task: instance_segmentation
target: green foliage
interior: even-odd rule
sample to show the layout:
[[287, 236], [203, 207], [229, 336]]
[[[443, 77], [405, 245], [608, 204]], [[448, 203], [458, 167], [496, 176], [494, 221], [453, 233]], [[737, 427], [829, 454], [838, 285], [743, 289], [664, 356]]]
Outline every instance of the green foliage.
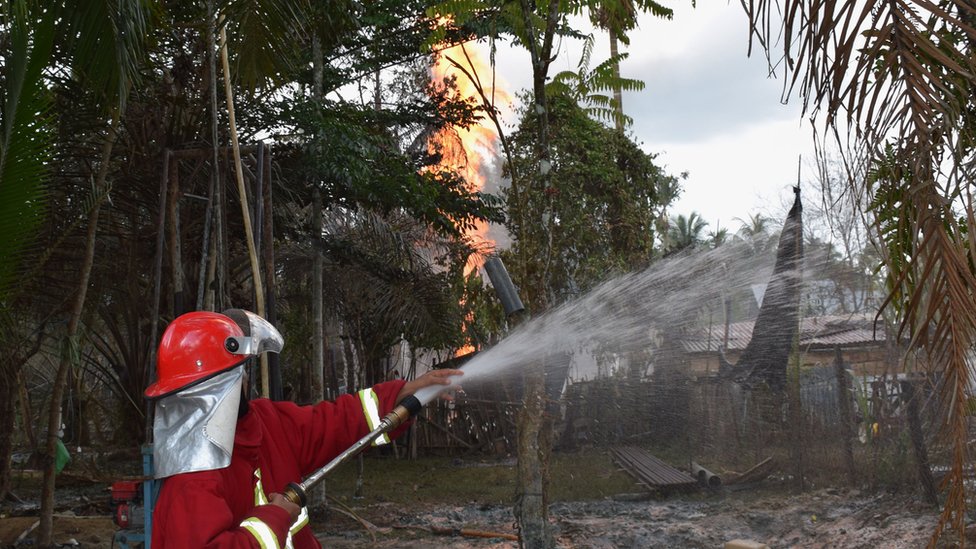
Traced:
[[43, 82], [43, 72], [49, 62], [55, 39], [54, 14], [31, 0], [14, 0], [0, 7], [0, 26], [7, 28], [6, 44], [0, 65], [0, 130], [0, 232], [3, 236], [0, 240], [0, 301], [5, 297], [21, 267], [23, 256], [45, 214], [46, 183], [49, 175], [49, 162], [53, 153], [52, 106], [51, 94]]
[[[918, 218], [917, 203], [911, 199], [909, 184], [913, 176], [910, 169], [898, 160], [894, 147], [889, 144], [886, 148], [884, 159], [875, 164], [868, 174], [868, 184], [874, 189], [873, 198], [867, 208], [875, 217], [875, 221], [880, 238], [885, 244], [885, 271], [887, 275], [884, 283], [890, 293], [889, 302], [898, 317], [902, 316], [909, 296], [913, 294], [918, 284], [916, 277], [919, 272], [909, 267], [914, 255], [916, 226], [912, 222]], [[894, 278], [899, 272], [904, 277], [900, 280]]]
[[[584, 42], [584, 46], [577, 72], [565, 71], [556, 74], [548, 86], [550, 93], [568, 95], [581, 104], [589, 105], [583, 109], [592, 117], [607, 122], [614, 122], [620, 109], [612, 94], [615, 89], [632, 92], [644, 90], [644, 82], [640, 80], [618, 77], [616, 66], [629, 55], [625, 53], [610, 57], [591, 70], [590, 65], [594, 40], [591, 34]], [[632, 125], [632, 118], [621, 114], [624, 125]], [[610, 95], [600, 92], [611, 92]]]
[[490, 346], [505, 335], [508, 327], [507, 320], [502, 306], [495, 291], [475, 269], [468, 277], [455, 277], [461, 286], [459, 293], [462, 297], [463, 332], [464, 344], [469, 345], [477, 349], [484, 349]]
[[[549, 116], [553, 187], [545, 188], [536, 180], [527, 180], [518, 196], [508, 193], [509, 220], [508, 228], [518, 239], [514, 245], [514, 254], [538, 258], [551, 242], [552, 289], [555, 294], [568, 295], [583, 291], [613, 273], [631, 271], [647, 264], [652, 254], [656, 216], [661, 207], [657, 191], [662, 186], [677, 185], [677, 181], [653, 163], [653, 158], [620, 132], [609, 129], [591, 119], [572, 97], [560, 94], [551, 96]], [[523, 114], [519, 128], [512, 138], [515, 162], [519, 173], [534, 173], [533, 166], [537, 161], [534, 150], [538, 117], [527, 109]], [[546, 260], [537, 258], [521, 275], [531, 278], [539, 277]], [[551, 206], [552, 226], [538, 221]]]
[[569, 25], [567, 18], [574, 11], [575, 1], [560, 0], [556, 2], [556, 12], [550, 13], [549, 9], [552, 2], [529, 2], [531, 10], [525, 13], [523, 3], [518, 0], [449, 0], [442, 2], [436, 2], [427, 8], [426, 13], [429, 18], [439, 23], [424, 43], [425, 49], [430, 50], [443, 43], [453, 44], [465, 40], [487, 36], [493, 39], [504, 36], [511, 38], [514, 45], [530, 49], [539, 41], [539, 36], [545, 34], [551, 17], [555, 22], [552, 33], [561, 37], [583, 39], [586, 35]]
[[[416, 461], [400, 460], [394, 461], [381, 457], [366, 457], [366, 473], [363, 478], [365, 503], [395, 500], [400, 504], [449, 503], [463, 504], [475, 501], [485, 504], [509, 505], [516, 482], [515, 469], [508, 463], [503, 461], [429, 457]], [[577, 501], [600, 500], [617, 494], [633, 492], [634, 480], [615, 465], [607, 452], [592, 449], [575, 453], [557, 454], [552, 459], [551, 501]], [[341, 465], [329, 478], [330, 496], [347, 500], [354, 492], [357, 474], [355, 463]]]
[[99, 100], [106, 113], [115, 106], [124, 103], [133, 84], [140, 80], [148, 53], [150, 29], [155, 23], [155, 16], [158, 5], [157, 0], [60, 0], [52, 6], [59, 19], [58, 32], [62, 42], [59, 52], [64, 56], [59, 61], [69, 63], [76, 76]]
[[[327, 108], [320, 108], [317, 103], [296, 103], [288, 107], [286, 122], [294, 124], [307, 139], [303, 141], [293, 177], [317, 183], [324, 190], [325, 204], [354, 208], [363, 208], [386, 214], [402, 210], [423, 221], [440, 234], [459, 237], [479, 220], [501, 221], [500, 200], [491, 194], [469, 191], [466, 181], [456, 173], [438, 168], [440, 157], [428, 151], [424, 137], [450, 125], [474, 123], [474, 111], [466, 104], [451, 103], [444, 96], [433, 93], [432, 100], [406, 102], [388, 110], [378, 110], [345, 102], [330, 102]], [[418, 145], [407, 149], [399, 139], [406, 134], [419, 135]]]
[[573, 15], [582, 15], [584, 11], [588, 12], [592, 22], [601, 28], [611, 31], [618, 35], [623, 43], [630, 44], [626, 33], [636, 28], [637, 22], [636, 18], [638, 13], [649, 13], [654, 16], [670, 20], [673, 16], [673, 10], [652, 0], [586, 0], [572, 5]]
[[682, 214], [670, 222], [667, 236], [666, 253], [672, 253], [691, 248], [697, 248], [702, 245], [705, 241], [703, 233], [708, 224], [697, 212], [693, 212], [686, 217]]
[[[229, 51], [234, 52], [232, 75], [248, 92], [264, 85], [285, 83], [296, 71], [301, 59], [302, 46], [307, 43], [311, 28], [320, 27], [321, 19], [316, 17], [323, 10], [314, 10], [311, 0], [227, 0], [218, 9], [226, 27]], [[336, 2], [336, 8], [349, 8], [349, 2]]]
[[451, 289], [449, 272], [437, 271], [423, 257], [423, 251], [413, 248], [419, 237], [407, 238], [411, 230], [423, 230], [414, 222], [401, 218], [388, 222], [377, 216], [358, 216], [346, 222], [334, 223], [329, 227], [332, 236], [325, 242], [325, 254], [332, 264], [332, 280], [343, 279], [336, 285], [333, 304], [349, 323], [350, 329], [368, 352], [366, 358], [384, 357], [389, 348], [402, 337], [416, 346], [431, 348], [446, 348], [458, 343], [462, 321], [456, 295]]
[[[376, 0], [363, 4], [356, 4], [347, 11], [353, 19], [348, 29], [338, 28], [338, 22], [327, 32], [319, 32], [325, 58], [324, 91], [326, 95], [347, 85], [373, 76], [376, 71], [391, 69], [399, 72], [400, 68], [419, 61], [426, 61], [432, 47], [443, 42], [456, 43], [474, 37], [473, 30], [466, 28], [437, 26], [427, 19], [426, 11], [434, 3], [430, 0]], [[308, 82], [308, 75], [303, 75], [303, 81]], [[323, 10], [331, 13], [342, 10]]]
[[710, 248], [716, 248], [727, 242], [729, 238], [729, 232], [727, 228], [721, 228], [714, 231], [710, 231], [708, 234], [708, 244]]

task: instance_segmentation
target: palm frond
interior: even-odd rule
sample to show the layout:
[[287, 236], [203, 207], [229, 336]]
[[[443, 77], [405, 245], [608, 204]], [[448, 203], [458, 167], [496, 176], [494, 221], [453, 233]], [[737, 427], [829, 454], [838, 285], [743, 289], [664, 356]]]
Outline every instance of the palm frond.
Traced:
[[[848, 2], [766, 1], [742, 3], [752, 23], [752, 36], [766, 52], [771, 68], [785, 71], [784, 97], [796, 92], [802, 97], [804, 112], [824, 116], [839, 145], [850, 150], [850, 187], [868, 200], [875, 216], [879, 247], [888, 273], [889, 293], [887, 304], [899, 313], [903, 333], [909, 334], [913, 348], [923, 350], [943, 379], [940, 389], [946, 403], [942, 425], [953, 450], [945, 485], [947, 500], [932, 542], [933, 546], [947, 523], [963, 534], [966, 504], [964, 473], [968, 461], [965, 405], [975, 376], [969, 358], [976, 339], [974, 256], [976, 235], [957, 219], [973, 220], [973, 206], [968, 189], [972, 182], [973, 132], [972, 98], [976, 81], [976, 59], [970, 53], [975, 34], [971, 3], [961, 0], [934, 3], [927, 0]], [[865, 181], [857, 178], [870, 170], [871, 176]], [[782, 50], [774, 46], [779, 36]]]
[[104, 99], [107, 110], [116, 105], [124, 106], [129, 91], [139, 79], [147, 53], [146, 46], [156, 7], [153, 0], [70, 0], [65, 3], [61, 14], [59, 34], [67, 40], [63, 51], [70, 54], [69, 62], [77, 76], [93, 91]]
[[581, 74], [588, 72], [592, 56], [592, 52], [594, 47], [595, 41], [593, 34], [589, 34], [584, 41], [583, 48], [578, 65]]
[[617, 75], [616, 68], [620, 62], [628, 58], [629, 54], [622, 53], [614, 56], [611, 56], [594, 68], [589, 77], [592, 89], [599, 91], [611, 91], [616, 86], [624, 91], [635, 92], [642, 91], [645, 87], [645, 83], [641, 80], [621, 77]]
[[3, 101], [0, 124], [0, 232], [3, 236], [0, 240], [0, 298], [6, 295], [22, 262], [24, 251], [45, 213], [46, 180], [49, 174], [48, 163], [52, 154], [53, 133], [51, 125], [51, 97], [42, 80], [43, 71], [49, 62], [55, 38], [53, 14], [26, 0], [14, 0], [2, 14], [5, 24], [9, 28], [11, 48], [8, 56], [4, 58], [6, 77], [3, 81]]
[[278, 76], [293, 73], [298, 64], [302, 45], [306, 41], [308, 30], [306, 20], [308, 14], [313, 12], [311, 3], [307, 0], [231, 0], [222, 12], [228, 26], [229, 46], [234, 55], [234, 75], [246, 89], [253, 90], [269, 82], [277, 82]]

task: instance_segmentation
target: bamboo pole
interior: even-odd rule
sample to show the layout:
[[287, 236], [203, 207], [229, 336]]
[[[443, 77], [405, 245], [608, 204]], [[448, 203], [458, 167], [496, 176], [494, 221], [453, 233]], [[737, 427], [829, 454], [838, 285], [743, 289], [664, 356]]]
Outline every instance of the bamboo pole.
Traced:
[[[220, 25], [221, 58], [223, 70], [228, 116], [236, 178], [242, 212], [246, 241], [252, 274], [257, 314], [263, 318], [265, 317], [265, 297], [252, 228], [244, 180], [234, 107], [234, 98], [231, 83], [226, 32], [226, 28], [223, 24], [223, 16], [221, 16]], [[261, 395], [267, 398], [270, 394], [268, 366], [266, 355], [262, 355], [260, 360], [261, 376]]]

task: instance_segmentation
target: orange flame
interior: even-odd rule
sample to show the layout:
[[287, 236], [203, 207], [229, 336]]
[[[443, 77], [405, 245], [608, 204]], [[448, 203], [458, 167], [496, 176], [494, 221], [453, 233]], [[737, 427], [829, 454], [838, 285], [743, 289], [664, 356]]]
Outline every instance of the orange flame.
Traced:
[[[463, 176], [471, 192], [483, 191], [487, 180], [485, 170], [488, 163], [497, 155], [498, 133], [493, 122], [485, 116], [478, 124], [465, 128], [457, 127], [440, 131], [431, 138], [430, 149], [438, 149], [442, 155], [441, 168], [455, 171]], [[432, 80], [439, 86], [447, 79], [455, 78], [457, 99], [473, 99], [476, 104], [485, 104], [481, 92], [491, 100], [509, 106], [512, 100], [507, 93], [492, 86], [492, 68], [479, 47], [462, 44], [439, 50], [435, 55], [431, 73]], [[495, 248], [495, 241], [488, 236], [488, 224], [479, 220], [465, 235], [479, 252], [486, 252]], [[464, 270], [466, 278], [484, 262], [483, 253], [472, 254]], [[469, 344], [458, 349], [455, 355], [460, 356], [475, 351], [475, 347]], [[482, 84], [480, 93], [476, 81]]]
[[[485, 171], [488, 165], [497, 155], [498, 133], [492, 121], [486, 116], [475, 125], [465, 128], [457, 127], [436, 133], [431, 140], [431, 148], [438, 147], [442, 155], [441, 168], [454, 170], [465, 178], [470, 192], [483, 191], [487, 180]], [[460, 44], [436, 52], [431, 74], [434, 83], [441, 84], [447, 79], [455, 78], [457, 99], [472, 99], [478, 105], [484, 104], [476, 82], [481, 82], [484, 95], [493, 101], [507, 106], [512, 101], [507, 93], [491, 86], [492, 67], [478, 46]], [[492, 250], [496, 244], [488, 235], [488, 224], [479, 220], [473, 230], [468, 231], [466, 235], [477, 250], [484, 252]], [[484, 263], [481, 253], [472, 256], [465, 268], [465, 277]]]

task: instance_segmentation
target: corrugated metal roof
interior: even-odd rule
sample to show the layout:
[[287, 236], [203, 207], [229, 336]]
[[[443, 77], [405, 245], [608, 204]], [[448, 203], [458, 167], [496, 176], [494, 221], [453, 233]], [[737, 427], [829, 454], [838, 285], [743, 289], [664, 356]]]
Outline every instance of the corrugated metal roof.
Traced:
[[[838, 315], [833, 316], [808, 317], [801, 320], [800, 347], [848, 347], [885, 341], [885, 328], [879, 320], [875, 331], [874, 315]], [[717, 324], [708, 329], [703, 329], [691, 336], [683, 342], [684, 351], [692, 353], [718, 352], [722, 346], [725, 330], [724, 324]], [[729, 327], [728, 350], [732, 351], [744, 349], [751, 339], [755, 320], [731, 323]]]

